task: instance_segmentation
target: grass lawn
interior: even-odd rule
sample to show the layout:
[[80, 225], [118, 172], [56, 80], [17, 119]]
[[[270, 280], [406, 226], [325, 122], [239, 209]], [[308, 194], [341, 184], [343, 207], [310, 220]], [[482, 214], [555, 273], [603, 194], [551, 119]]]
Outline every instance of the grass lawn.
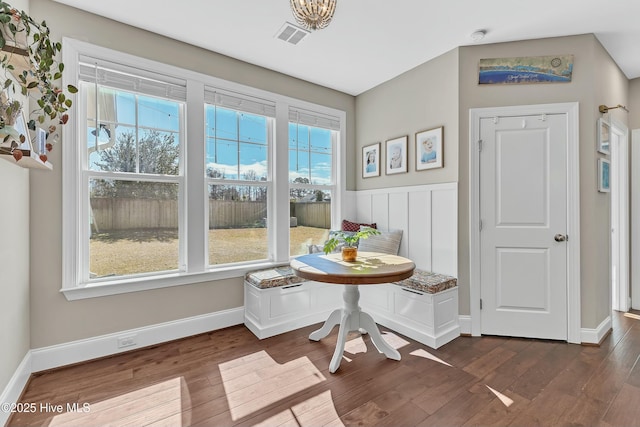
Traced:
[[[124, 275], [178, 269], [178, 244], [177, 231], [165, 230], [125, 230], [105, 233], [94, 233], [90, 241], [90, 271], [97, 276]], [[209, 262], [213, 265], [267, 258], [267, 228], [243, 228], [241, 229], [225, 229], [209, 230]], [[308, 244], [321, 244], [327, 239], [328, 229], [299, 226], [290, 229], [290, 254], [295, 255], [306, 253]]]

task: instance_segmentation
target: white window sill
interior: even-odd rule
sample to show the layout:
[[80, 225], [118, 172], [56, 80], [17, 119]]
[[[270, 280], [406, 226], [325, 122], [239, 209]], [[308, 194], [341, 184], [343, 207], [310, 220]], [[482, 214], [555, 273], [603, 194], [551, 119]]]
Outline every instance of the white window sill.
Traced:
[[221, 268], [210, 271], [198, 273], [171, 273], [160, 275], [114, 280], [85, 284], [84, 286], [63, 288], [61, 291], [69, 301], [100, 297], [148, 290], [199, 283], [226, 279], [243, 277], [249, 271], [278, 266], [285, 264], [281, 262], [265, 262], [248, 265], [236, 266]]

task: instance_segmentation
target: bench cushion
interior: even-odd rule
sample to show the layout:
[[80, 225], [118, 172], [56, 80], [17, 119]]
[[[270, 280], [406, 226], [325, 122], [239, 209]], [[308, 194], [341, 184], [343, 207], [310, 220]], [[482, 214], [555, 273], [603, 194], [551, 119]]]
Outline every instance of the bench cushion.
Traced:
[[271, 288], [304, 282], [306, 279], [296, 276], [290, 266], [283, 266], [281, 267], [272, 268], [248, 272], [245, 276], [245, 281], [260, 289]]
[[395, 285], [417, 290], [425, 293], [434, 294], [457, 286], [457, 279], [454, 277], [417, 269], [415, 269], [413, 276], [398, 282], [394, 282]]

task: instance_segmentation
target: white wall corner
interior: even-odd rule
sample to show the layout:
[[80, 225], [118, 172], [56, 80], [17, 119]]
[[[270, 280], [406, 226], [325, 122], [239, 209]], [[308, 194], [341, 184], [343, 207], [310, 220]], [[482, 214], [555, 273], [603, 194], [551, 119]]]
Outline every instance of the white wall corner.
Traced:
[[[36, 372], [108, 356], [194, 335], [242, 324], [244, 320], [244, 307], [236, 308], [178, 320], [119, 332], [37, 349], [31, 350], [32, 359], [30, 364], [31, 372]], [[131, 339], [135, 344], [119, 348], [118, 343], [122, 338]]]
[[[27, 384], [32, 372], [32, 356], [30, 350], [25, 356], [7, 385], [0, 395], [0, 404], [12, 404], [17, 402]], [[5, 411], [3, 407], [0, 411], [0, 426], [5, 426], [12, 412], [9, 411]]]
[[581, 344], [591, 344], [598, 345], [609, 332], [612, 327], [612, 321], [611, 316], [607, 316], [595, 329], [583, 328], [581, 330]]

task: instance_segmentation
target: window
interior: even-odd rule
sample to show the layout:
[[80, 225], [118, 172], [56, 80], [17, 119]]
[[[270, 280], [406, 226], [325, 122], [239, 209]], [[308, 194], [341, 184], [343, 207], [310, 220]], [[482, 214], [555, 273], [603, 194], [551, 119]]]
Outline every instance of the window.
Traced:
[[268, 224], [268, 205], [271, 182], [270, 166], [268, 160], [273, 138], [273, 118], [275, 114], [275, 105], [270, 102], [224, 92], [218, 89], [207, 88], [205, 96], [207, 179], [209, 199], [208, 232], [209, 264], [213, 265], [269, 259]]
[[87, 139], [80, 160], [82, 166], [81, 187], [89, 190], [82, 193], [81, 205], [88, 207], [90, 220], [83, 232], [88, 256], [82, 260], [81, 271], [83, 280], [92, 281], [123, 276], [185, 270], [179, 250], [181, 233], [178, 201], [183, 184], [181, 155], [184, 137], [183, 115], [186, 98], [186, 82], [157, 74], [145, 73], [84, 55], [80, 59], [79, 104], [85, 107], [78, 115], [85, 118], [82, 130]]
[[[65, 132], [65, 140], [78, 142], [63, 144], [63, 291], [69, 300], [242, 276], [246, 271], [287, 262], [290, 256], [306, 252], [306, 244], [322, 244], [332, 222], [337, 223], [343, 185], [338, 185], [340, 155], [344, 150], [344, 112], [292, 99], [70, 39], [64, 39], [64, 81], [80, 87]], [[298, 228], [289, 226], [291, 218], [299, 220]]]
[[328, 233], [331, 228], [332, 196], [335, 192], [334, 154], [339, 134], [339, 121], [333, 118], [323, 117], [318, 114], [298, 109], [291, 109], [289, 116], [289, 170], [291, 223], [290, 238], [290, 254], [297, 255], [308, 253], [308, 245], [321, 245], [328, 237]]

